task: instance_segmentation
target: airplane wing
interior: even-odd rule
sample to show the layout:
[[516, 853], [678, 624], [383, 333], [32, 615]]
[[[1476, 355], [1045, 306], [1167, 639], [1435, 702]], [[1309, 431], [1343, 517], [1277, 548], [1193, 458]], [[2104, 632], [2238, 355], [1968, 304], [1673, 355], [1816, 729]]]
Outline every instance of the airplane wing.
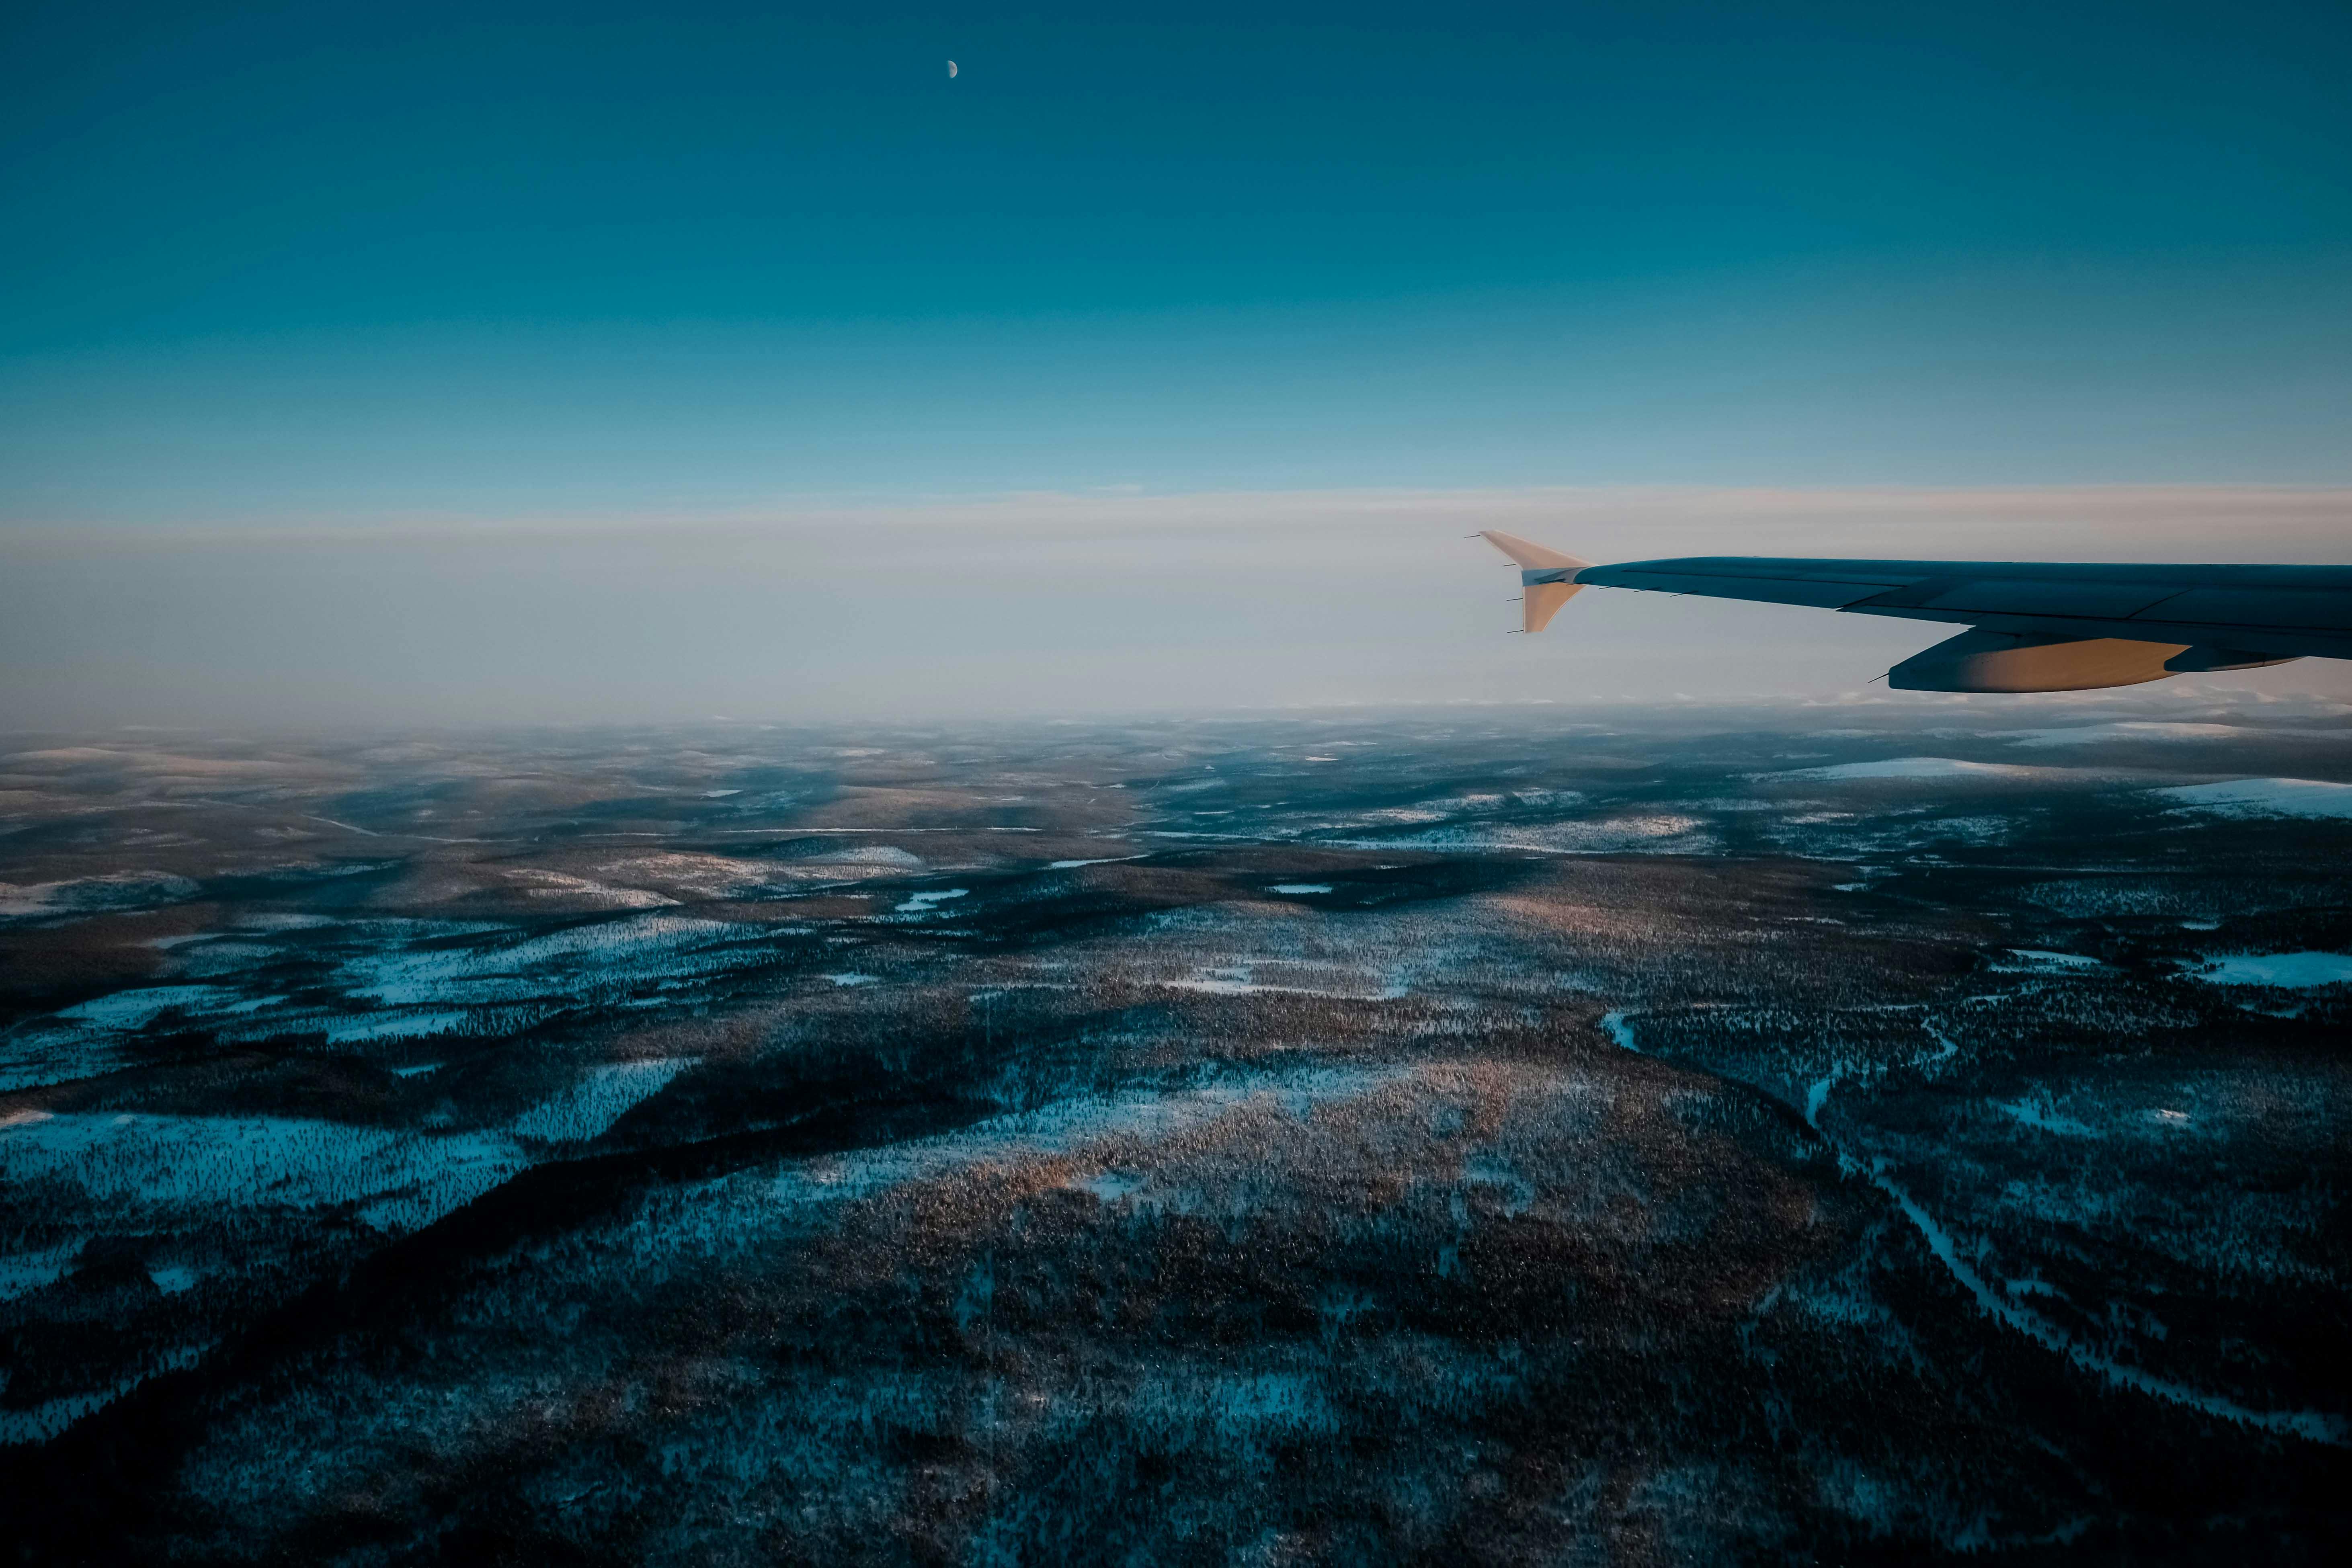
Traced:
[[2306, 657], [2352, 658], [2352, 566], [2119, 564], [1902, 561], [1748, 557], [1696, 557], [1598, 565], [1491, 531], [1483, 536], [1519, 564], [1527, 595], [1525, 630], [1539, 630], [1574, 593], [1591, 585], [1793, 605], [1945, 623], [1971, 628], [1889, 670], [1889, 685], [1903, 689], [2008, 692], [2079, 689], [2140, 683], [2174, 674], [2259, 667]]

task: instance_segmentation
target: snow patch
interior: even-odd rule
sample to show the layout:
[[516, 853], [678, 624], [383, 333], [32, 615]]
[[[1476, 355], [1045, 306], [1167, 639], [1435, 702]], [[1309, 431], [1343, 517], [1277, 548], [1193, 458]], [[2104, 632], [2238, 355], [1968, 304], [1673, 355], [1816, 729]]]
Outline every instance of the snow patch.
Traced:
[[151, 1266], [148, 1271], [152, 1281], [161, 1293], [169, 1296], [182, 1293], [193, 1288], [199, 1277], [198, 1271], [189, 1267], [178, 1265]]
[[[1073, 1098], [1032, 1110], [992, 1119], [955, 1133], [808, 1161], [737, 1189], [761, 1193], [766, 1204], [829, 1205], [866, 1198], [913, 1182], [932, 1180], [982, 1163], [1060, 1157], [1108, 1138], [1165, 1139], [1201, 1127], [1239, 1110], [1260, 1106], [1302, 1119], [1322, 1103], [1361, 1097], [1413, 1074], [1410, 1067], [1318, 1068], [1287, 1071], [1240, 1073], [1203, 1087], [1172, 1091], [1139, 1090], [1112, 1096]], [[1115, 1170], [1074, 1182], [1108, 1203], [1134, 1194], [1125, 1172]]]
[[2204, 967], [2189, 972], [2187, 977], [2217, 984], [2258, 985], [2286, 989], [2305, 989], [2352, 983], [2352, 956], [2329, 952], [2300, 952], [2276, 954], [2230, 954], [2212, 959]]
[[656, 961], [669, 978], [696, 973], [708, 965], [682, 958], [692, 950], [745, 939], [745, 928], [728, 922], [670, 915], [641, 915], [572, 928], [503, 946], [398, 951], [363, 954], [344, 963], [334, 978], [353, 996], [394, 1005], [477, 1004], [530, 999], [546, 989], [544, 983], [518, 984], [515, 978], [553, 968], [588, 970], [581, 978], [608, 980], [629, 961]]
[[2106, 970], [2109, 966], [2096, 958], [2052, 950], [2026, 949], [2008, 949], [2009, 958], [1992, 961], [1989, 966], [1992, 971], [2003, 973], [2084, 973]]
[[664, 1089], [693, 1058], [673, 1058], [601, 1065], [590, 1069], [581, 1079], [522, 1114], [510, 1126], [515, 1136], [540, 1142], [578, 1142], [598, 1138], [632, 1108]]
[[428, 1134], [303, 1119], [269, 1117], [222, 1118], [70, 1112], [12, 1130], [0, 1142], [0, 1177], [10, 1183], [60, 1183], [104, 1201], [237, 1207], [321, 1207], [362, 1203], [361, 1216], [383, 1230], [415, 1229], [506, 1181], [526, 1163], [520, 1149], [507, 1137], [485, 1133]]
[[2024, 749], [2088, 744], [2117, 741], [2235, 741], [2244, 739], [2250, 731], [2234, 726], [2215, 723], [2154, 721], [2119, 721], [2081, 726], [1992, 732]]
[[324, 1034], [329, 1044], [344, 1044], [378, 1040], [429, 1037], [462, 1030], [474, 1016], [463, 1011], [435, 1010], [416, 1012], [393, 1012], [366, 1014], [328, 1025]]
[[616, 887], [562, 873], [540, 868], [524, 868], [507, 872], [508, 880], [530, 884], [522, 889], [527, 897], [542, 899], [577, 898], [607, 909], [645, 909], [675, 906], [679, 900], [646, 889]]
[[0, 1302], [37, 1291], [60, 1279], [71, 1267], [79, 1251], [82, 1243], [76, 1241], [54, 1247], [0, 1258]]
[[1099, 1201], [1108, 1204], [1118, 1203], [1140, 1190], [1145, 1184], [1145, 1177], [1137, 1173], [1120, 1170], [1108, 1170], [1073, 1184], [1080, 1190], [1088, 1192]]
[[[1393, 1000], [1407, 994], [1410, 988], [1394, 981], [1378, 982], [1366, 971], [1351, 966], [1270, 958], [1202, 968], [1187, 978], [1158, 981], [1167, 987], [1218, 995], [1296, 994], [1353, 1000]], [[1258, 978], [1262, 971], [1270, 971], [1283, 978], [1275, 980]], [[1362, 981], [1351, 986], [1347, 984], [1360, 977]]]
[[1449, 826], [1378, 838], [1354, 837], [1318, 839], [1334, 847], [1381, 850], [1419, 848], [1454, 852], [1518, 850], [1549, 854], [1590, 854], [1640, 851], [1683, 854], [1707, 853], [1716, 844], [1705, 820], [1683, 815], [1654, 814], [1594, 820], [1541, 824], [1502, 823]]
[[2053, 771], [2002, 763], [1982, 763], [1934, 756], [1914, 756], [1783, 772], [1776, 776], [1788, 779], [1845, 780], [1902, 779], [1935, 780], [1954, 779], [2029, 779]]
[[828, 848], [824, 854], [809, 858], [823, 864], [875, 867], [914, 870], [923, 868], [926, 863], [912, 852], [892, 846], [877, 845], [845, 848]]
[[199, 885], [189, 879], [158, 871], [125, 871], [95, 878], [24, 885], [0, 883], [0, 921], [32, 920], [154, 907], [185, 900], [197, 895]]
[[1993, 1102], [1993, 1107], [2022, 1124], [2044, 1131], [2076, 1137], [2100, 1137], [2100, 1133], [2088, 1124], [2058, 1110], [2046, 1094], [2038, 1097], [2026, 1095], [2012, 1102]]
[[2198, 810], [2231, 817], [2352, 818], [2352, 784], [2324, 781], [2285, 778], [2251, 778], [2212, 784], [2168, 787], [2150, 792], [2154, 795], [2175, 803], [2178, 809]]
[[144, 988], [115, 993], [57, 1012], [57, 1018], [121, 1032], [141, 1029], [166, 1012], [178, 1011], [195, 1013], [217, 1009], [237, 999], [237, 993], [226, 988], [205, 985], [184, 985]]

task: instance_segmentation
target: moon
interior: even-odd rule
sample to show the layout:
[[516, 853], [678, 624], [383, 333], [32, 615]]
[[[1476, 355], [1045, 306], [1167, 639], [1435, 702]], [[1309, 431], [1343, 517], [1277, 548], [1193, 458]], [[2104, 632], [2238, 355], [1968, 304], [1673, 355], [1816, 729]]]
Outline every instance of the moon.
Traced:
[[958, 76], [958, 67], [955, 61], [950, 59], [947, 63], [947, 74], [951, 79]]

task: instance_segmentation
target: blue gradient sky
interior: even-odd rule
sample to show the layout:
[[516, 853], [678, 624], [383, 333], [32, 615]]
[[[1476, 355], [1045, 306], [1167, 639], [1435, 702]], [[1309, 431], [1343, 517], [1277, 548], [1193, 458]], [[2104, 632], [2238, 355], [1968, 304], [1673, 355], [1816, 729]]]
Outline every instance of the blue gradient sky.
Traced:
[[2352, 480], [2352, 10], [2341, 5], [1595, 5], [935, 8], [468, 4], [163, 5], [18, 1], [0, 58], [0, 447], [6, 520], [35, 524], [731, 514], [792, 497], [913, 497], [1141, 484], [1149, 490], [1632, 482], [1790, 484]]
[[[15, 0], [0, 29], [0, 723], [1036, 711], [1337, 701], [1839, 695], [1930, 638], [1815, 613], [1596, 594], [1543, 638], [1507, 638], [1509, 572], [1464, 532], [1499, 525], [1603, 559], [1692, 552], [2345, 560], [2352, 536], [2352, 6], [2321, 4], [1193, 5], [1160, 9], [450, 3], [153, 5]], [[2352, 694], [2352, 665], [2309, 663], [2234, 679]]]

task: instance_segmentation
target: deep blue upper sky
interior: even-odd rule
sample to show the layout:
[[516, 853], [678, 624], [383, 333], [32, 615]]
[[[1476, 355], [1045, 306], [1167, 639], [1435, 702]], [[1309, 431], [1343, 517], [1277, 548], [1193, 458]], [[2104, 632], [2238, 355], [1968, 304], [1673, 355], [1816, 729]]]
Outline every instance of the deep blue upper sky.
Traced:
[[16, 0], [0, 44], [0, 516], [26, 522], [655, 514], [761, 506], [785, 497], [1089, 487], [2352, 479], [2352, 8], [2340, 4], [1595, 5], [935, 8], [471, 4], [175, 5]]

